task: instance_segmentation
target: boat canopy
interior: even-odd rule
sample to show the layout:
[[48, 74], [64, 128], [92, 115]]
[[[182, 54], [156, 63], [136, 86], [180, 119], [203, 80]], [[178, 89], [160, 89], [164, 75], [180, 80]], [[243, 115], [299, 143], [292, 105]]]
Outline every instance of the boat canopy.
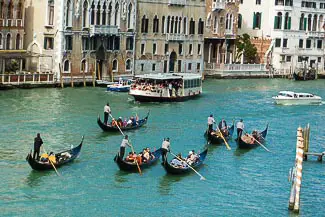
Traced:
[[146, 74], [134, 76], [137, 78], [142, 79], [162, 80], [172, 80], [179, 79], [186, 80], [201, 79], [202, 76], [200, 74], [186, 73], [160, 73], [156, 74]]

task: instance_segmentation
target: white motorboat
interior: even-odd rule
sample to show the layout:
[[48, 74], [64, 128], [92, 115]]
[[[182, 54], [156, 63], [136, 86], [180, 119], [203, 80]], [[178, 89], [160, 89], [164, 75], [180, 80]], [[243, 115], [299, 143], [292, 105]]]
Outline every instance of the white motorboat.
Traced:
[[140, 75], [136, 76], [136, 81], [131, 87], [129, 94], [133, 96], [136, 101], [145, 102], [165, 102], [182, 101], [199, 96], [202, 92], [202, 77], [200, 74], [190, 73], [159, 73], [157, 74], [148, 74]]
[[278, 95], [273, 97], [272, 97], [275, 101], [276, 104], [287, 105], [302, 105], [319, 104], [322, 102], [322, 98], [313, 94], [307, 93], [298, 93], [290, 91], [280, 91]]

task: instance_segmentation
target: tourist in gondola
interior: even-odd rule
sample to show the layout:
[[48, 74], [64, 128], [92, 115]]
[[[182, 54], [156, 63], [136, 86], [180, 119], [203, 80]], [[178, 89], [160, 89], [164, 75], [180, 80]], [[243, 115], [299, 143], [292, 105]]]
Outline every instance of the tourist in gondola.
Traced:
[[[40, 138], [40, 133], [37, 133], [37, 137], [34, 138], [34, 148], [33, 159], [36, 159], [38, 160], [39, 158], [40, 149], [43, 143], [41, 136]], [[36, 154], [36, 158], [35, 157]]]
[[162, 150], [162, 161], [165, 162], [166, 160], [167, 151], [168, 153], [170, 150], [170, 140], [169, 138], [165, 139], [165, 137], [162, 143], [162, 148], [161, 146]]
[[244, 126], [243, 119], [239, 119], [241, 120], [238, 122], [236, 126], [237, 128], [237, 140], [240, 136], [241, 138], [242, 133], [244, 129]]
[[213, 130], [213, 125], [215, 122], [215, 118], [214, 120], [213, 114], [210, 114], [209, 118], [208, 116], [208, 133], [211, 133]]
[[120, 158], [123, 159], [125, 152], [125, 147], [127, 146], [131, 147], [131, 146], [128, 139], [128, 135], [125, 135], [125, 137], [122, 141], [120, 147]]
[[108, 102], [104, 107], [104, 124], [108, 125], [107, 124], [109, 115], [111, 112], [111, 110]]
[[223, 119], [219, 122], [218, 126], [221, 131], [222, 131], [223, 135], [228, 136], [228, 131], [227, 124], [224, 118], [221, 118]]

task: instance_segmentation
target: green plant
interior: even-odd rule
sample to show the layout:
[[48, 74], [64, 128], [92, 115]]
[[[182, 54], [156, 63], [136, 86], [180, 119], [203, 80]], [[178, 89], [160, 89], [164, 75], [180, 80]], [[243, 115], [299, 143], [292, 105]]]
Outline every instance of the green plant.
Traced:
[[257, 55], [257, 49], [254, 44], [251, 43], [250, 36], [246, 33], [241, 36], [238, 36], [235, 41], [235, 42], [237, 49], [236, 55], [235, 57], [236, 63], [244, 54], [244, 62], [249, 63], [255, 63]]

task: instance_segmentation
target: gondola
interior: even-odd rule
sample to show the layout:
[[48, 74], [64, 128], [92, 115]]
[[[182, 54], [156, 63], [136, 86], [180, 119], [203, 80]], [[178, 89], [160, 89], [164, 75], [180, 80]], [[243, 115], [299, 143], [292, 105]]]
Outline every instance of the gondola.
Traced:
[[[213, 135], [207, 133], [207, 132], [206, 130], [204, 135], [211, 144], [223, 144], [224, 142], [224, 140], [219, 136], [215, 134]], [[226, 136], [224, 135], [225, 140], [227, 141], [232, 138], [232, 137], [234, 130], [234, 125], [232, 125], [228, 130], [229, 133], [228, 136]]]
[[[190, 167], [180, 168], [175, 167], [168, 162], [167, 157], [165, 161], [165, 162], [162, 163], [162, 165], [168, 174], [174, 174], [176, 175], [181, 174], [185, 174], [189, 172], [193, 171]], [[205, 149], [202, 153], [199, 154], [199, 161], [198, 161], [194, 164], [191, 165], [191, 167], [195, 169], [201, 166], [206, 157], [208, 150], [209, 149]]]
[[[237, 140], [237, 144], [238, 148], [245, 149], [253, 148], [259, 146], [259, 144], [255, 141], [253, 144], [247, 143], [240, 138], [242, 137], [240, 137], [235, 140]], [[261, 136], [259, 140], [258, 140], [262, 145], [265, 141], [264, 139], [266, 138], [268, 129], [268, 125], [267, 125], [265, 130], [259, 133]]]
[[[57, 161], [54, 165], [56, 168], [60, 167], [65, 164], [69, 163], [76, 159], [80, 154], [84, 138], [83, 136], [82, 139], [79, 145], [78, 146], [71, 149], [60, 152], [56, 154], [55, 155], [58, 160]], [[53, 168], [52, 164], [48, 162], [43, 162], [33, 159], [32, 152], [32, 151], [27, 155], [26, 160], [28, 162], [32, 169], [40, 171], [45, 170], [52, 170]], [[66, 158], [61, 157], [61, 154], [66, 152], [68, 153], [72, 156], [71, 157], [64, 159]]]
[[[130, 162], [126, 161], [120, 157], [119, 153], [115, 156], [114, 160], [118, 166], [120, 170], [134, 172], [138, 172], [138, 168], [136, 163], [134, 162]], [[155, 151], [151, 153], [156, 157], [145, 163], [139, 164], [139, 167], [142, 169], [148, 168], [149, 167], [156, 163], [159, 159], [162, 153], [161, 148], [160, 148]]]
[[[117, 132], [120, 130], [117, 127], [109, 125], [106, 125], [101, 121], [100, 116], [99, 114], [98, 117], [97, 122], [99, 126], [103, 131], [110, 132]], [[146, 124], [149, 116], [149, 111], [147, 115], [145, 118], [139, 120], [137, 125], [134, 126], [120, 127], [121, 130], [124, 131], [136, 129], [141, 127]]]

